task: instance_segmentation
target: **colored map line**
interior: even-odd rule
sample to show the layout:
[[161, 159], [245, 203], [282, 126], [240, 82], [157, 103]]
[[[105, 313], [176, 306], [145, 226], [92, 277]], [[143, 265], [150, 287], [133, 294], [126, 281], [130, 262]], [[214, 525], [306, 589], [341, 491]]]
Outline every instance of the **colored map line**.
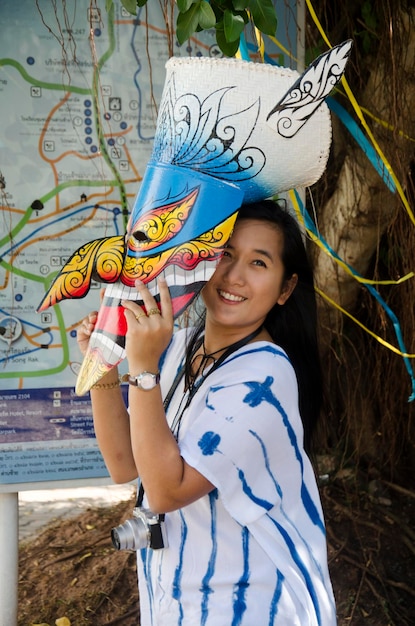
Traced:
[[[10, 66], [20, 74], [13, 79], [16, 84], [25, 81], [34, 86], [56, 92], [56, 99], [51, 93], [45, 100], [51, 101], [44, 112], [36, 133], [38, 153], [48, 171], [48, 183], [36, 191], [36, 200], [45, 205], [43, 209], [7, 207], [7, 201], [1, 209], [11, 213], [10, 228], [6, 227], [0, 240], [0, 266], [10, 289], [18, 289], [7, 298], [12, 307], [31, 295], [31, 305], [37, 293], [44, 292], [41, 284], [46, 288], [56, 275], [54, 263], [46, 276], [40, 274], [38, 267], [35, 275], [26, 259], [33, 263], [32, 257], [41, 242], [47, 247], [49, 242], [79, 229], [79, 237], [75, 234], [74, 240], [81, 241], [82, 229], [98, 211], [113, 215], [113, 228], [118, 232], [123, 221], [125, 231], [128, 214], [128, 205], [137, 193], [130, 193], [143, 178], [134, 162], [132, 150], [129, 141], [137, 131], [135, 125], [117, 127], [107, 100], [102, 74], [116, 50], [113, 11], [108, 16], [107, 40], [98, 40], [99, 32], [95, 33], [100, 55], [96, 63], [88, 63], [88, 88], [73, 86], [35, 78], [25, 70], [23, 64], [8, 58], [0, 59], [0, 66]], [[11, 349], [4, 360], [12, 366], [1, 373], [0, 378], [15, 379], [14, 385], [23, 385], [25, 378], [42, 377], [64, 372], [70, 362], [68, 343], [72, 346], [74, 330], [80, 322], [65, 324], [63, 318], [68, 316], [64, 306], [58, 305], [53, 308], [54, 324], [36, 327], [25, 319], [27, 304], [16, 308], [16, 315], [22, 322], [23, 345], [10, 343]], [[91, 150], [89, 154], [73, 140], [73, 151], [62, 142], [65, 152], [45, 149], [45, 142], [53, 139], [55, 120], [63, 114], [71, 118], [66, 123], [72, 122], [73, 128], [65, 130], [82, 142], [81, 128], [76, 122], [72, 102], [86, 95], [89, 121], [95, 125], [94, 148], [98, 147], [98, 154]], [[16, 359], [39, 351], [40, 367], [21, 367]], [[118, 161], [121, 157], [129, 165], [121, 172]], [[99, 215], [99, 221], [112, 228], [110, 220]], [[53, 350], [53, 368], [45, 350]], [[111, 140], [115, 140], [122, 157], [117, 156]], [[19, 284], [21, 279], [34, 283], [23, 288]], [[90, 179], [75, 176], [83, 171]], [[24, 251], [21, 264], [15, 257]], [[83, 211], [89, 212], [79, 218], [73, 217]], [[149, 27], [162, 34], [165, 30]], [[78, 196], [69, 189], [80, 190]], [[22, 207], [28, 200], [17, 202]], [[34, 134], [35, 127], [30, 127], [30, 134]], [[88, 192], [95, 187], [96, 193]], [[53, 230], [59, 222], [58, 231]], [[90, 38], [91, 50], [94, 41]], [[117, 140], [125, 137], [124, 143]]]
[[115, 50], [116, 46], [114, 31], [114, 6], [112, 5], [108, 15], [109, 48], [94, 65], [92, 99], [93, 97], [95, 121], [101, 154], [117, 180], [117, 185], [120, 191], [120, 197], [125, 229], [127, 228], [128, 216], [128, 206], [125, 186], [119, 171], [108, 154], [106, 141], [102, 126], [101, 115], [101, 110], [99, 100], [100, 73], [106, 61], [111, 57]]
[[[56, 238], [80, 228], [91, 219], [93, 218], [98, 208], [103, 208], [96, 205], [91, 206], [85, 206], [72, 211], [64, 212], [66, 214], [58, 213], [55, 218], [50, 220], [45, 224], [40, 225], [29, 233], [27, 237], [20, 241], [13, 244], [4, 254], [11, 254], [14, 250], [18, 249], [17, 254], [21, 252], [29, 245], [48, 239], [43, 236], [41, 237], [36, 237], [36, 235], [49, 228], [76, 215], [85, 211], [92, 211], [81, 223], [67, 229], [54, 231], [52, 238]], [[110, 211], [110, 209], [102, 209], [106, 211]]]
[[[117, 181], [93, 181], [84, 179], [86, 180], [75, 180], [62, 183], [38, 199], [43, 203], [43, 204], [65, 189], [72, 187], [77, 187], [81, 186], [90, 187], [102, 187], [103, 185], [107, 185], [113, 187], [117, 186]], [[11, 239], [15, 238], [20, 231], [26, 226], [33, 212], [33, 208], [29, 207], [25, 210], [24, 216], [17, 225], [2, 238], [0, 240], [0, 246], [3, 246], [10, 242]]]
[[6, 233], [4, 237], [0, 239], [0, 246], [4, 246], [10, 242], [10, 240], [14, 239], [19, 232], [24, 228], [29, 221], [33, 211], [31, 207], [27, 207], [22, 218], [16, 226], [14, 226], [12, 230]]
[[[61, 221], [66, 220], [81, 212], [93, 210], [85, 219], [82, 223], [78, 224], [72, 228], [54, 232], [50, 239], [53, 239], [78, 229], [93, 218], [98, 209], [110, 213], [114, 214], [114, 227], [117, 235], [120, 231], [117, 227], [116, 218], [120, 213], [115, 214], [113, 210], [108, 208], [93, 205], [93, 207], [89, 206], [80, 208], [74, 211], [69, 212], [64, 215], [57, 213], [57, 218], [39, 227], [30, 233], [27, 238], [17, 242], [2, 254], [10, 254], [16, 250], [9, 262], [5, 261], [4, 259], [0, 259], [0, 265], [9, 273], [44, 284], [46, 290], [59, 271], [53, 272], [44, 277], [41, 277], [20, 269], [13, 264], [14, 261], [25, 248], [30, 247], [39, 242], [44, 242], [50, 238], [42, 236], [35, 237], [33, 236]], [[7, 286], [7, 276], [3, 288]], [[0, 291], [3, 290], [0, 285]]]
[[35, 86], [50, 90], [66, 91], [83, 95], [91, 95], [91, 88], [83, 88], [75, 86], [56, 83], [50, 83], [46, 81], [41, 81], [32, 77], [23, 67], [20, 63], [10, 58], [0, 59], [0, 66], [11, 66], [15, 68], [27, 82]]
[[[66, 330], [62, 313], [59, 307], [55, 307], [55, 312], [58, 322], [58, 328], [61, 338], [61, 345], [58, 346], [62, 351], [62, 358], [60, 364], [51, 368], [45, 369], [39, 369], [35, 368], [26, 370], [23, 372], [11, 372], [3, 371], [1, 377], [11, 379], [24, 377], [25, 378], [34, 378], [43, 377], [47, 375], [52, 375], [57, 374], [65, 370], [69, 361], [69, 347]], [[17, 357], [22, 357], [47, 348], [42, 347], [34, 350], [22, 351], [15, 355]], [[53, 348], [53, 345], [48, 345], [47, 349]], [[8, 360], [12, 361], [14, 356], [10, 356]]]

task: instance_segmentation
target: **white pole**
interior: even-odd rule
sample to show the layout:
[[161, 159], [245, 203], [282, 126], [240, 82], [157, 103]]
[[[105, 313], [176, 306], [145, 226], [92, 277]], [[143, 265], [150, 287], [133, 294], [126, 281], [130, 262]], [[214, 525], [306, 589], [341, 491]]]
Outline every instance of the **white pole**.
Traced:
[[0, 602], [0, 626], [17, 626], [18, 592], [18, 536], [19, 532], [18, 515], [18, 493], [0, 493]]

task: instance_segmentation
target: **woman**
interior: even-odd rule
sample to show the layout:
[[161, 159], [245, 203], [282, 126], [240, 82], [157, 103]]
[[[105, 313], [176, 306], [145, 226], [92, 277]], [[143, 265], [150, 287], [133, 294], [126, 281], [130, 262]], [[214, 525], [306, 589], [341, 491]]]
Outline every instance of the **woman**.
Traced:
[[[173, 318], [167, 284], [160, 280], [161, 314], [145, 285], [136, 285], [147, 313], [133, 301], [123, 302], [127, 321], [126, 350], [130, 375], [128, 415], [118, 385], [117, 372], [112, 371], [91, 392], [96, 436], [111, 475], [116, 482], [127, 482], [139, 476], [145, 491], [145, 506], [165, 517], [168, 546], [162, 549], [143, 548], [138, 554], [141, 626], [180, 624], [184, 626], [331, 625], [336, 623], [334, 603], [328, 571], [324, 523], [313, 470], [305, 452], [320, 408], [321, 382], [316, 337], [316, 310], [312, 275], [297, 222], [271, 200], [241, 207], [233, 234], [212, 278], [201, 291], [207, 313], [195, 331], [180, 330], [172, 338]], [[84, 352], [96, 318], [95, 312], [86, 319], [79, 333], [79, 345]], [[147, 371], [144, 377], [147, 389], [136, 386], [136, 377]], [[161, 370], [160, 385], [156, 375]]]

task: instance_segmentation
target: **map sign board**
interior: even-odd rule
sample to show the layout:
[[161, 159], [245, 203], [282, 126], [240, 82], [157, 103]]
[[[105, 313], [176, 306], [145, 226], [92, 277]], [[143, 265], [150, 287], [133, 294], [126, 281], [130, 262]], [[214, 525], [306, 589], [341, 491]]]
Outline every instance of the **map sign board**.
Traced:
[[[175, 39], [171, 24], [167, 27], [159, 3], [150, 0], [134, 19], [116, 0], [109, 13], [102, 2], [50, 3], [46, 0], [25, 4], [24, 12], [15, 0], [1, 0], [2, 37], [0, 41], [0, 96], [2, 104], [0, 130], [0, 490], [35, 482], [104, 478], [108, 474], [95, 441], [89, 396], [77, 397], [74, 388], [82, 358], [76, 343], [76, 328], [88, 311], [98, 308], [101, 284], [93, 283], [85, 299], [65, 301], [38, 314], [36, 309], [52, 281], [66, 261], [81, 244], [102, 237], [123, 234], [152, 149], [158, 103], [164, 82], [164, 65], [169, 56], [220, 55], [213, 32], [202, 32], [180, 47]], [[295, 56], [297, 23], [284, 17], [280, 21], [282, 47], [274, 46], [269, 56], [292, 66], [287, 50]], [[279, 15], [295, 15], [295, 3], [280, 2]]]

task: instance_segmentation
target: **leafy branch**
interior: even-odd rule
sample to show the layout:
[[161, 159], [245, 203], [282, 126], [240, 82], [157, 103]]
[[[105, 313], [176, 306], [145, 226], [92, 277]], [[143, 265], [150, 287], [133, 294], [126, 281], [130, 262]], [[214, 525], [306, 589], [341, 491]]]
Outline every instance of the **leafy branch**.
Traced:
[[[175, 0], [178, 12], [176, 23], [176, 37], [180, 45], [186, 41], [196, 32], [215, 28], [217, 44], [225, 56], [234, 56], [238, 49], [240, 37], [247, 25], [251, 23], [262, 33], [268, 35], [275, 35], [277, 26], [277, 18], [273, 0]], [[147, 4], [148, 0], [121, 0], [121, 3], [127, 11], [133, 15], [137, 15], [137, 10]], [[112, 5], [114, 0], [106, 0], [107, 11]]]

